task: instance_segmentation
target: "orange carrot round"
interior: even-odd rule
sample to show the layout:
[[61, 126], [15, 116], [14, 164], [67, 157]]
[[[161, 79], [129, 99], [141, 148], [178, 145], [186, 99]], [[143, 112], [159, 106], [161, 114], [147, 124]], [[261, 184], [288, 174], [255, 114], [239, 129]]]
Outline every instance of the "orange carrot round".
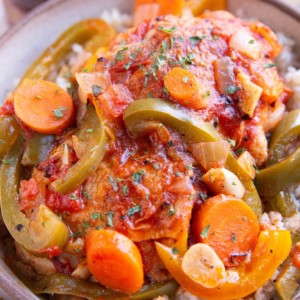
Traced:
[[124, 235], [112, 230], [94, 230], [86, 237], [86, 246], [88, 267], [90, 271], [101, 284], [112, 289], [129, 294], [137, 292], [142, 286], [144, 277], [142, 260], [140, 252], [134, 243]]
[[52, 82], [40, 80], [35, 80], [25, 79], [17, 89], [14, 96], [14, 106], [17, 117], [33, 130], [40, 133], [47, 134], [56, 134], [60, 133], [69, 126], [70, 126], [74, 119], [74, 106], [73, 101], [69, 94], [56, 84]]
[[243, 201], [237, 198], [220, 194], [207, 200], [196, 214], [193, 221], [193, 233], [197, 242], [202, 242], [207, 244], [213, 248], [226, 267], [236, 266], [242, 263], [255, 247], [260, 229], [256, 216], [249, 206]]
[[195, 75], [187, 70], [183, 69], [179, 67], [175, 67], [170, 70], [164, 77], [164, 84], [166, 88], [172, 97], [177, 100], [180, 104], [196, 109], [200, 109], [205, 107], [208, 105], [210, 97], [210, 91], [204, 91], [202, 87], [198, 83]]

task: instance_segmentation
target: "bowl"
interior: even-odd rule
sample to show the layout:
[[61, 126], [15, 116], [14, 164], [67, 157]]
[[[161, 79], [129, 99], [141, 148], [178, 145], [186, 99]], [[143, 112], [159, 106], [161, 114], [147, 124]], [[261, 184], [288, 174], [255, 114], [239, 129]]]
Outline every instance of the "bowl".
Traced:
[[[1, 68], [0, 77], [0, 101], [3, 102], [8, 92], [14, 88], [14, 84], [22, 75], [28, 67], [47, 46], [54, 42], [58, 35], [72, 24], [85, 18], [98, 17], [102, 11], [115, 7], [122, 12], [131, 13], [133, 9], [134, 0], [113, 0], [109, 1], [103, 0], [54, 0], [46, 2], [31, 12], [28, 16], [9, 31], [0, 39], [0, 64]], [[228, 9], [233, 13], [242, 17], [249, 18], [256, 18], [267, 24], [276, 31], [281, 31], [296, 41], [295, 49], [300, 49], [300, 37], [298, 31], [300, 23], [300, 11], [280, 0], [242, 0], [228, 0]], [[29, 291], [24, 285], [12, 272], [6, 265], [3, 259], [3, 246], [0, 239], [0, 286], [6, 294], [5, 299], [24, 300], [36, 300], [40, 299]], [[300, 50], [298, 54], [300, 57]]]

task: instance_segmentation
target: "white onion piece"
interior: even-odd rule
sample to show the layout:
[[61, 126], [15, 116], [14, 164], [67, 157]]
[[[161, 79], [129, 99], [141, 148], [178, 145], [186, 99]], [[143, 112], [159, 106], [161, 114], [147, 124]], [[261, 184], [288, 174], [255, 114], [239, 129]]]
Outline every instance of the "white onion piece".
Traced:
[[229, 44], [230, 48], [231, 48], [255, 60], [258, 60], [261, 56], [261, 46], [249, 32], [245, 30], [239, 30], [233, 34], [230, 39]]
[[226, 89], [227, 87], [235, 84], [234, 64], [230, 58], [230, 57], [226, 56], [225, 57], [221, 57], [214, 61], [214, 67], [215, 75], [218, 91], [222, 94], [226, 94]]
[[205, 170], [210, 170], [208, 169], [219, 167], [223, 167], [226, 163], [229, 151], [229, 144], [225, 141], [219, 141], [215, 142], [203, 142], [191, 145], [191, 150], [192, 154], [197, 161], [202, 165]]
[[269, 106], [268, 116], [266, 121], [264, 125], [264, 132], [266, 133], [277, 126], [277, 125], [282, 119], [284, 115], [285, 111], [285, 105], [279, 100], [278, 99], [275, 103], [274, 107], [272, 108]]
[[180, 178], [178, 179], [173, 182], [172, 183], [167, 189], [168, 192], [182, 194], [194, 194], [195, 191], [193, 186], [188, 176], [184, 176], [186, 177]]
[[251, 117], [253, 116], [255, 109], [260, 98], [262, 94], [263, 90], [261, 87], [251, 82], [250, 77], [246, 74], [241, 72], [237, 75], [236, 79], [238, 86], [240, 89], [240, 101], [238, 104], [241, 109], [243, 112]]
[[237, 161], [238, 161], [239, 164], [249, 176], [252, 179], [254, 179], [256, 174], [255, 166], [256, 164], [255, 160], [252, 156], [248, 151], [244, 151], [239, 157]]
[[228, 170], [224, 168], [211, 168], [207, 173], [203, 175], [203, 178], [202, 178], [204, 182], [208, 187], [215, 195], [222, 194], [228, 195], [232, 195], [238, 198], [243, 198], [245, 193], [245, 189], [238, 177], [235, 174]]
[[101, 91], [105, 90], [107, 86], [107, 81], [102, 74], [98, 73], [92, 73], [80, 72], [75, 74], [75, 76], [79, 86], [78, 89], [78, 93], [81, 103], [85, 104], [87, 103], [87, 99], [93, 95], [93, 86], [97, 86], [100, 87]]

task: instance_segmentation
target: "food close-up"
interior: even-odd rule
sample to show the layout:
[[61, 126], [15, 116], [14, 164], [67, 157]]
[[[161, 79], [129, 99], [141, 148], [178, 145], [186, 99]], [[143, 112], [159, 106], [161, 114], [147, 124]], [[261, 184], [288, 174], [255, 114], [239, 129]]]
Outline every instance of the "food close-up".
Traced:
[[83, 19], [61, 32], [53, 44], [38, 56], [3, 100], [0, 109], [0, 169], [1, 233], [5, 263], [29, 290], [43, 299], [62, 300], [98, 299], [217, 300], [251, 299], [256, 300], [300, 300], [300, 143], [300, 73], [296, 56], [292, 52], [293, 40], [256, 18], [244, 18], [227, 11], [226, 1], [166, 0], [135, 0], [131, 16], [118, 11], [105, 11], [97, 18]]

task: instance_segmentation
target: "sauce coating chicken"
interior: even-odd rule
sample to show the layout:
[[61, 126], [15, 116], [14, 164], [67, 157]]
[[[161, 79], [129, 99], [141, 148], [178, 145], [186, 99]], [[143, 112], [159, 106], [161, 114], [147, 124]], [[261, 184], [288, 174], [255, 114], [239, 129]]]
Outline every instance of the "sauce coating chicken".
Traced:
[[[275, 36], [269, 28], [259, 22], [249, 23], [234, 17], [226, 12], [205, 13], [201, 18], [180, 18], [169, 16], [145, 22], [115, 38], [109, 51], [100, 56], [92, 72], [77, 74], [79, 78], [88, 78], [97, 89], [89, 98], [107, 121], [110, 128], [111, 142], [102, 162], [78, 189], [66, 195], [60, 195], [51, 188], [51, 183], [64, 175], [86, 149], [79, 149], [71, 133], [64, 136], [57, 147], [53, 150], [49, 159], [43, 162], [34, 171], [30, 180], [21, 183], [20, 208], [30, 216], [39, 204], [44, 203], [63, 218], [73, 234], [73, 238], [84, 238], [93, 228], [111, 228], [122, 233], [138, 244], [149, 276], [155, 281], [165, 281], [169, 275], [160, 265], [152, 240], [164, 239], [170, 246], [182, 232], [189, 230], [193, 209], [201, 205], [209, 193], [201, 180], [204, 170], [197, 165], [185, 141], [179, 133], [165, 126], [158, 126], [146, 136], [135, 139], [129, 135], [122, 120], [123, 111], [134, 100], [146, 98], [163, 98], [172, 101], [178, 109], [195, 119], [212, 123], [234, 149], [245, 148], [252, 154], [259, 166], [267, 159], [267, 142], [264, 129], [269, 117], [278, 103], [285, 103], [291, 93], [283, 84], [272, 61], [281, 50]], [[175, 80], [176, 74], [169, 73], [177, 68], [182, 76]], [[81, 97], [80, 101], [86, 104], [87, 99]], [[84, 90], [79, 79], [79, 88]], [[192, 97], [185, 97], [189, 92]]]

